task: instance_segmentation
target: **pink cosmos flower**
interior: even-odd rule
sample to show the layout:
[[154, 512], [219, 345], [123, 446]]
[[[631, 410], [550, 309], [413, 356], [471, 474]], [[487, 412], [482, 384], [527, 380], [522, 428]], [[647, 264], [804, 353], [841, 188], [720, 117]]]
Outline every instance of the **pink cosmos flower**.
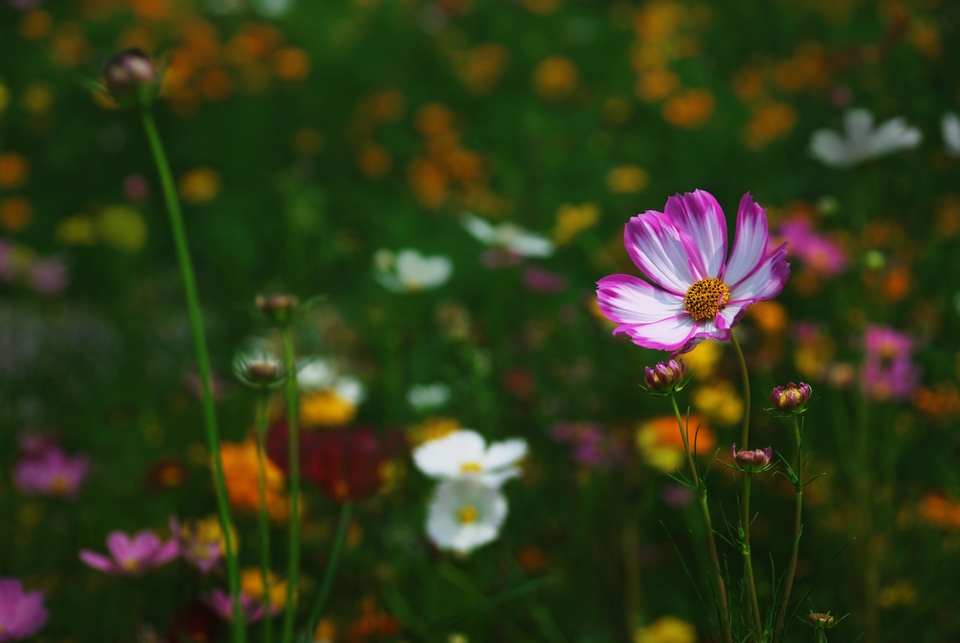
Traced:
[[[229, 622], [233, 622], [233, 608], [231, 595], [220, 588], [216, 588], [210, 593], [200, 598], [222, 619]], [[264, 613], [263, 605], [259, 602], [241, 593], [240, 597], [241, 607], [246, 623], [252, 623], [262, 618]]]
[[49, 616], [43, 604], [44, 594], [38, 591], [32, 592], [24, 592], [20, 581], [13, 578], [0, 578], [0, 642], [15, 641], [31, 636], [45, 625]]
[[13, 481], [18, 488], [26, 493], [55, 496], [67, 498], [75, 498], [87, 476], [90, 463], [85, 456], [67, 456], [59, 447], [51, 446], [38, 453], [26, 455], [16, 463], [13, 473]]
[[691, 350], [704, 339], [730, 340], [730, 330], [753, 303], [775, 297], [782, 289], [789, 275], [785, 243], [772, 251], [767, 250], [769, 236], [765, 210], [755, 203], [748, 192], [740, 201], [737, 222], [737, 233], [732, 251], [727, 258], [727, 227], [724, 215], [714, 197], [705, 191], [669, 197], [664, 212], [648, 211], [629, 220], [624, 231], [625, 247], [634, 263], [653, 284], [630, 275], [611, 275], [598, 281], [598, 304], [605, 317], [619, 324], [613, 334], [627, 333], [634, 343], [644, 347], [683, 353]]
[[78, 555], [82, 561], [91, 567], [112, 575], [138, 575], [150, 569], [167, 563], [179, 555], [179, 544], [176, 536], [164, 543], [152, 531], [144, 530], [131, 537], [121, 531], [113, 531], [108, 535], [107, 544], [112, 558], [87, 550], [81, 550]]
[[793, 217], [783, 222], [777, 232], [777, 236], [788, 243], [788, 252], [791, 257], [798, 257], [804, 265], [814, 273], [821, 276], [827, 277], [844, 273], [848, 267], [847, 257], [842, 246], [836, 241], [828, 237], [816, 234], [810, 221], [801, 217]]
[[903, 400], [908, 399], [919, 382], [920, 376], [919, 368], [913, 363], [911, 356], [914, 348], [914, 342], [910, 337], [891, 328], [882, 326], [867, 325], [864, 342], [865, 353], [861, 369], [861, 386], [865, 395], [869, 398], [880, 401], [891, 400]]

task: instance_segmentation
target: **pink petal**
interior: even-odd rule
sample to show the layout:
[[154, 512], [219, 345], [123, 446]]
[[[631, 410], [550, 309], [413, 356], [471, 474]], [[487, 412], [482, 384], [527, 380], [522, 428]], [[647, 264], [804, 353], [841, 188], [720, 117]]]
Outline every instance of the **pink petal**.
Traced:
[[769, 237], [765, 210], [753, 201], [749, 192], [742, 198], [739, 206], [736, 237], [730, 257], [726, 267], [723, 279], [725, 283], [732, 288], [756, 269], [763, 259], [767, 246]]
[[692, 350], [700, 343], [707, 339], [716, 339], [720, 341], [728, 341], [730, 338], [730, 333], [728, 328], [721, 327], [717, 320], [718, 318], [697, 322], [695, 331], [682, 346], [675, 350], [674, 354], [686, 353]]
[[693, 337], [697, 330], [697, 324], [690, 315], [685, 313], [646, 324], [624, 324], [615, 329], [614, 334], [625, 333], [629, 335], [633, 343], [648, 348], [671, 351], [677, 350]]
[[690, 236], [680, 230], [660, 213], [650, 211], [631, 218], [625, 226], [624, 239], [625, 248], [633, 261], [641, 271], [653, 281], [669, 291], [682, 296], [692, 284], [700, 279], [705, 272], [701, 255]]
[[702, 262], [706, 272], [702, 277], [719, 277], [725, 261], [727, 250], [727, 225], [723, 212], [715, 198], [710, 194], [700, 189], [693, 192], [668, 198], [665, 208], [665, 215], [676, 227], [690, 235], [702, 257]]
[[141, 531], [134, 536], [128, 556], [139, 561], [145, 561], [153, 558], [160, 547], [160, 541], [156, 534], [150, 531]]
[[133, 543], [125, 532], [118, 531], [114, 531], [108, 534], [107, 543], [108, 550], [115, 560], [119, 562], [132, 557]]
[[160, 546], [150, 558], [150, 564], [153, 566], [159, 566], [168, 562], [176, 558], [180, 553], [179, 543], [176, 538], [172, 538]]
[[81, 550], [78, 555], [82, 562], [95, 569], [111, 574], [123, 573], [123, 571], [113, 560], [95, 552], [87, 550]]
[[48, 621], [48, 613], [43, 605], [44, 595], [41, 591], [27, 592], [18, 606], [13, 620], [5, 623], [9, 630], [19, 638], [25, 638], [40, 629]]
[[683, 310], [683, 298], [675, 294], [657, 289], [642, 279], [628, 275], [611, 275], [598, 281], [598, 305], [605, 316], [612, 321], [622, 324], [643, 324], [650, 323], [680, 314]]
[[784, 243], [758, 265], [755, 270], [739, 281], [730, 284], [730, 303], [745, 301], [755, 302], [772, 298], [779, 294], [783, 288], [789, 276], [789, 265], [786, 261], [786, 243]]

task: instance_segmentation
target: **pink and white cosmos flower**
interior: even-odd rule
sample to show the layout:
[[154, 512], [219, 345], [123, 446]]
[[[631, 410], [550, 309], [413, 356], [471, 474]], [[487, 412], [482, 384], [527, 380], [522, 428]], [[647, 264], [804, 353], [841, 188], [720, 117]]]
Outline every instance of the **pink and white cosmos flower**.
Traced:
[[106, 556], [89, 550], [81, 550], [78, 555], [82, 561], [91, 567], [111, 575], [139, 575], [152, 568], [160, 566], [178, 557], [180, 553], [179, 543], [176, 537], [164, 542], [152, 531], [144, 530], [131, 537], [120, 531], [113, 531], [108, 535], [107, 544], [110, 556]]
[[727, 227], [724, 215], [715, 198], [704, 190], [669, 197], [664, 212], [648, 211], [632, 218], [625, 226], [624, 239], [626, 249], [634, 263], [652, 283], [630, 275], [611, 275], [598, 281], [598, 304], [604, 316], [619, 324], [613, 334], [626, 333], [634, 343], [644, 347], [681, 353], [689, 352], [704, 339], [730, 340], [730, 330], [753, 303], [775, 297], [782, 289], [789, 275], [789, 264], [785, 261], [786, 243], [767, 252], [769, 236], [765, 210], [755, 203], [748, 192], [740, 201], [737, 221], [737, 233], [732, 251], [727, 258]]

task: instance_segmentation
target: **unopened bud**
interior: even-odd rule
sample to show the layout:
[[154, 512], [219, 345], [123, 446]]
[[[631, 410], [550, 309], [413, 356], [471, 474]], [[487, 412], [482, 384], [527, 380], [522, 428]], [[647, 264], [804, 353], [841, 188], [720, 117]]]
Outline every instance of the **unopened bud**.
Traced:
[[785, 413], [794, 413], [801, 412], [804, 406], [809, 399], [812, 393], [812, 389], [809, 385], [802, 382], [798, 385], [791, 382], [788, 385], [775, 387], [770, 394], [771, 401], [775, 409]]
[[763, 472], [770, 463], [773, 453], [772, 446], [765, 449], [747, 450], [737, 451], [735, 443], [731, 451], [734, 462], [739, 469], [746, 472], [754, 473]]
[[681, 389], [686, 371], [686, 367], [682, 359], [678, 358], [658, 363], [654, 367], [645, 366], [645, 384], [654, 394], [668, 395]]
[[273, 324], [279, 326], [284, 326], [289, 324], [293, 319], [298, 309], [300, 304], [299, 300], [296, 296], [284, 294], [277, 294], [268, 296], [260, 296], [256, 297], [255, 302], [257, 307], [264, 316]]
[[811, 612], [808, 616], [808, 620], [815, 628], [822, 629], [830, 629], [836, 625], [836, 621], [835, 617], [829, 614]]
[[141, 104], [149, 104], [155, 94], [157, 82], [157, 72], [154, 62], [146, 53], [139, 49], [135, 48], [122, 51], [110, 57], [107, 61], [102, 72], [104, 85], [120, 105]]

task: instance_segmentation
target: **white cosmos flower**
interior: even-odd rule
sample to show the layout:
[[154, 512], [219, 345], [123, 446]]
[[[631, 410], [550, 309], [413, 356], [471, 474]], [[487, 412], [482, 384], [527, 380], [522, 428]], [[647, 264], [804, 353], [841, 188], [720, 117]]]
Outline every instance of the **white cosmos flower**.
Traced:
[[551, 255], [554, 250], [553, 242], [543, 236], [527, 231], [512, 223], [508, 222], [495, 226], [485, 220], [468, 213], [462, 220], [462, 224], [467, 231], [478, 240], [487, 245], [499, 248], [518, 256], [527, 257], [546, 257]]
[[475, 480], [492, 487], [499, 487], [508, 479], [519, 475], [520, 470], [517, 464], [527, 453], [527, 445], [524, 439], [512, 439], [487, 445], [482, 437], [475, 431], [465, 429], [453, 432], [441, 438], [429, 441], [414, 450], [413, 457], [416, 466], [427, 476], [443, 479]]
[[490, 487], [476, 480], [458, 479], [446, 481], [438, 485], [430, 502], [426, 526], [427, 534], [439, 548], [466, 554], [480, 546], [495, 540], [507, 515], [508, 508], [506, 499], [498, 489]]
[[412, 408], [417, 411], [422, 411], [436, 408], [445, 404], [450, 399], [450, 388], [445, 384], [437, 382], [430, 384], [414, 385], [409, 390], [407, 394], [407, 399]]
[[409, 292], [419, 290], [436, 288], [448, 280], [453, 270], [453, 263], [448, 257], [440, 255], [427, 257], [412, 249], [403, 249], [395, 254], [388, 250], [379, 250], [374, 257], [376, 279], [387, 288], [396, 292]]
[[919, 145], [922, 139], [922, 134], [918, 128], [908, 127], [904, 118], [896, 118], [885, 122], [875, 129], [873, 125], [874, 121], [872, 114], [864, 109], [850, 109], [844, 115], [844, 136], [830, 130], [819, 130], [814, 133], [810, 145], [810, 152], [815, 158], [828, 165], [841, 168], [851, 167], [866, 160], [901, 150], [910, 149]]
[[956, 113], [948, 112], [942, 118], [941, 124], [942, 134], [948, 153], [955, 157], [960, 157], [960, 118]]
[[359, 404], [363, 399], [365, 392], [363, 385], [356, 377], [339, 373], [328, 360], [314, 357], [301, 360], [298, 365], [298, 386], [300, 391], [308, 393], [323, 391], [333, 391], [340, 398], [354, 405]]

